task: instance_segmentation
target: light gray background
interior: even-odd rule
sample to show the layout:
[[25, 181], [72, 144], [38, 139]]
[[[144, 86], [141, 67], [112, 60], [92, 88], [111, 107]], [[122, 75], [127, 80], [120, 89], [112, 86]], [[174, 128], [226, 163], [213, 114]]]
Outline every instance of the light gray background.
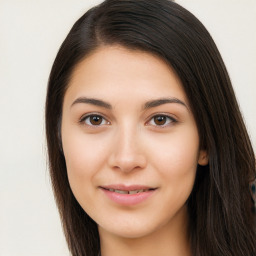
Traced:
[[[102, 1], [62, 0], [0, 0], [0, 256], [23, 256], [33, 255], [64, 256], [68, 254], [59, 219], [58, 213], [53, 198], [46, 166], [46, 155], [44, 131], [44, 104], [47, 81], [51, 66], [58, 49], [72, 25], [87, 9]], [[179, 0], [178, 2], [195, 14], [204, 24], [212, 35], [223, 57], [229, 72], [255, 149], [256, 149], [256, 122], [255, 118], [256, 102], [256, 91], [255, 87], [256, 77], [256, 28], [256, 0]]]

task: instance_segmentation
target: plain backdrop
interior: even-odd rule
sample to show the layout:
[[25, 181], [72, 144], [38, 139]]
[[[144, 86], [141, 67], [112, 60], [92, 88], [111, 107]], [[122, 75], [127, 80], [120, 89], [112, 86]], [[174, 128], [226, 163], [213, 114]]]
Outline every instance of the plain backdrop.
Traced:
[[[44, 128], [44, 105], [47, 81], [52, 64], [58, 49], [74, 22], [88, 9], [101, 1], [73, 0], [0, 0], [0, 256], [28, 256], [32, 255], [49, 256], [62, 256], [69, 255], [61, 228], [58, 214], [53, 197], [47, 170]], [[256, 81], [256, 0], [179, 0], [178, 2], [192, 12], [202, 21], [213, 37], [221, 53], [231, 77], [238, 100], [255, 149], [256, 149], [256, 89], [255, 85]]]

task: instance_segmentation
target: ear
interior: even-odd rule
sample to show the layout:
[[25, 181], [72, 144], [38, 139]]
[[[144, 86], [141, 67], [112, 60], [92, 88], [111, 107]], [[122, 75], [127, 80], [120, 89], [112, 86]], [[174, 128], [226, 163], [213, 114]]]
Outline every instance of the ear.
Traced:
[[209, 160], [208, 152], [205, 150], [200, 150], [199, 152], [198, 163], [199, 165], [204, 166], [208, 164]]

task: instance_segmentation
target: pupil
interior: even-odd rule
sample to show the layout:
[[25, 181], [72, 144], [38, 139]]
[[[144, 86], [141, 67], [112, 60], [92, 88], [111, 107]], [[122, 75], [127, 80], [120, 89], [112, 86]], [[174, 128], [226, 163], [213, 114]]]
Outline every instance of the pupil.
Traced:
[[101, 124], [102, 120], [102, 117], [98, 116], [94, 116], [90, 117], [90, 120], [91, 124], [96, 125], [97, 125]]
[[158, 116], [154, 118], [155, 123], [158, 125], [164, 125], [166, 121], [166, 117], [164, 116]]

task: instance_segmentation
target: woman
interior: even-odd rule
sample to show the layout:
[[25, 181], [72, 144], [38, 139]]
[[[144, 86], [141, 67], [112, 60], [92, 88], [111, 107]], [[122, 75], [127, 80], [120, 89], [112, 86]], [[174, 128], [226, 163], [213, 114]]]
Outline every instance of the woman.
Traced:
[[49, 80], [46, 105], [46, 127], [51, 177], [55, 195], [68, 245], [72, 255], [197, 255], [249, 256], [256, 254], [255, 235], [255, 218], [249, 184], [255, 179], [255, 162], [253, 150], [244, 125], [226, 68], [211, 37], [202, 24], [189, 12], [174, 2], [163, 0], [106, 0], [83, 15], [74, 25], [61, 47], [53, 65]]

